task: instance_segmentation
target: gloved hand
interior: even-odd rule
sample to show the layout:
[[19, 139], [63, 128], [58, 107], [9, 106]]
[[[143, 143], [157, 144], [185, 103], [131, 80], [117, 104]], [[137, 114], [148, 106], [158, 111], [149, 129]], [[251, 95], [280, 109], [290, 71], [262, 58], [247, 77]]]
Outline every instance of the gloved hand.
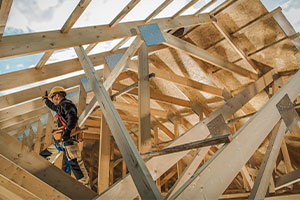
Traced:
[[41, 97], [45, 100], [46, 99], [48, 99], [48, 93], [46, 89], [45, 94], [45, 95]]
[[70, 136], [71, 130], [70, 130], [67, 128], [66, 128], [63, 135], [62, 136], [63, 141], [66, 141], [70, 139]]

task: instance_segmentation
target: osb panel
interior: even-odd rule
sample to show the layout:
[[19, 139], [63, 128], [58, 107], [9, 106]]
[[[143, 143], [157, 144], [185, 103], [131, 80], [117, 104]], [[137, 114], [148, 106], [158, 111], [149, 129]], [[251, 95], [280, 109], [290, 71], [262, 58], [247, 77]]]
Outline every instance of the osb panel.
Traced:
[[224, 11], [223, 11], [216, 17], [219, 23], [225, 26], [226, 31], [230, 33], [234, 32], [251, 21], [257, 18], [267, 12], [265, 8], [259, 0], [242, 0], [240, 1]]
[[210, 47], [223, 38], [223, 37], [213, 24], [204, 24], [202, 25], [201, 25], [197, 28], [187, 35], [195, 44], [201, 48], [206, 49]]
[[268, 65], [274, 68], [279, 71], [282, 71], [294, 69], [299, 69], [300, 58], [300, 54], [294, 46], [291, 41], [287, 40], [284, 40], [271, 47], [267, 48], [251, 57], [252, 58], [263, 63]]
[[281, 38], [285, 37], [285, 34], [277, 23], [273, 18], [268, 18], [270, 19], [261, 21], [255, 25], [233, 34], [234, 38], [234, 40], [239, 47], [247, 54], [251, 54], [250, 53], [262, 48], [263, 47], [273, 43], [276, 41], [280, 40]]

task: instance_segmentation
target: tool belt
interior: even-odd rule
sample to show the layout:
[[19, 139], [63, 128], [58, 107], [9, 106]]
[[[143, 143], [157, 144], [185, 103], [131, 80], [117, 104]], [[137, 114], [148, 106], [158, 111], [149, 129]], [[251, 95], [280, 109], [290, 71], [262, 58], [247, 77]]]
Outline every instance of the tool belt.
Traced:
[[[76, 141], [81, 142], [83, 139], [83, 130], [87, 130], [88, 128], [89, 127], [85, 127], [81, 129], [79, 126], [76, 126], [75, 128], [71, 130], [70, 137]], [[62, 140], [62, 136], [64, 133], [65, 128], [66, 127], [63, 126], [59, 127], [59, 128], [52, 131], [54, 139], [59, 142]]]

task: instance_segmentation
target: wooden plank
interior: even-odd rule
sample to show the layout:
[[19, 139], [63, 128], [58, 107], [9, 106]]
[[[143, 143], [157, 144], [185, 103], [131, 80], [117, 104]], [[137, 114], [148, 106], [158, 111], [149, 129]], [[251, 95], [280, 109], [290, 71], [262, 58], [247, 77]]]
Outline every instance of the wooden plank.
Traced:
[[65, 33], [69, 32], [69, 31], [87, 7], [90, 4], [91, 0], [80, 0], [76, 7], [71, 14], [61, 29], [61, 33]]
[[258, 75], [245, 69], [240, 67], [221, 58], [222, 57], [215, 56], [208, 52], [196, 46], [178, 38], [169, 34], [162, 32], [163, 35], [166, 41], [166, 42], [163, 43], [171, 47], [182, 51], [188, 54], [204, 61], [221, 68], [230, 72], [235, 73], [241, 76], [243, 76], [252, 80], [256, 80], [258, 77]]
[[151, 13], [145, 20], [146, 23], [150, 22], [155, 16], [156, 16], [165, 8], [171, 3], [175, 0], [165, 0], [162, 4]]
[[87, 93], [85, 91], [82, 83], [80, 83], [79, 92], [79, 100], [77, 108], [78, 112], [78, 115], [80, 115], [83, 111], [86, 106]]
[[48, 185], [22, 168], [11, 161], [2, 155], [0, 155], [0, 159], [1, 165], [0, 170], [0, 174], [11, 180], [15, 183], [21, 186], [35, 195], [39, 198], [44, 199], [53, 199], [53, 200], [58, 198], [63, 199], [71, 199], [66, 196], [58, 191], [54, 188]]
[[[192, 104], [190, 101], [184, 100], [183, 99], [170, 96], [162, 94], [160, 94], [154, 91], [151, 91], [150, 93], [150, 97], [153, 101], [154, 100], [166, 103], [177, 105], [184, 107], [190, 108]], [[118, 83], [115, 83], [113, 86], [113, 90], [115, 90], [119, 91], [127, 87], [123, 85]], [[134, 89], [130, 91], [129, 90], [128, 94], [137, 95], [138, 95], [138, 90], [136, 89]]]
[[197, 0], [192, 0], [182, 8], [172, 16], [172, 19], [175, 19], [181, 14], [192, 6], [197, 2], [199, 1]]
[[[98, 189], [97, 191], [99, 195], [101, 193], [109, 187], [110, 181], [110, 172], [109, 174], [110, 166], [110, 161], [111, 137], [110, 139], [111, 132], [104, 115], [102, 111], [101, 114], [101, 130], [99, 137], [100, 137], [99, 146], [99, 155], [98, 162], [99, 160], [98, 167]], [[104, 67], [104, 78], [105, 80], [108, 75], [109, 77], [110, 70], [106, 64]], [[111, 93], [111, 90], [109, 89], [108, 93]]]
[[258, 175], [256, 177], [255, 182], [250, 194], [249, 198], [252, 199], [264, 199], [267, 192], [267, 190], [269, 186], [270, 180], [272, 177], [272, 173], [276, 164], [276, 162], [282, 141], [282, 140], [287, 129], [285, 124], [284, 124], [283, 120], [279, 120], [272, 130], [270, 134], [269, 144], [268, 146], [261, 165], [259, 169]]
[[29, 191], [17, 184], [11, 180], [10, 180], [1, 174], [0, 175], [0, 199], [9, 199], [20, 200], [27, 199], [38, 200], [41, 199]]
[[283, 157], [286, 168], [287, 173], [288, 173], [293, 171], [293, 167], [292, 167], [290, 158], [287, 147], [285, 140], [284, 138], [282, 141], [281, 148], [281, 150]]
[[[9, 116], [12, 118], [7, 118], [6, 120], [0, 121], [0, 128], [4, 128], [9, 127], [22, 122], [22, 121], [39, 116], [48, 112], [50, 110], [45, 106], [44, 106], [40, 108], [42, 109], [37, 109], [27, 113], [18, 115], [16, 116]], [[14, 110], [16, 110], [15, 108]], [[15, 114], [17, 114], [16, 112]], [[2, 119], [2, 116], [1, 117]]]
[[214, 22], [213, 23], [214, 25], [224, 37], [226, 40], [231, 46], [238, 54], [249, 66], [251, 68], [258, 72], [258, 70], [254, 62], [250, 59], [248, 57], [243, 51], [241, 48], [239, 48], [230, 35], [220, 23]]
[[41, 140], [43, 135], [43, 129], [44, 131], [43, 125], [39, 119], [38, 126], [35, 137], [34, 147], [33, 151], [39, 154], [41, 149], [41, 144], [42, 144]]
[[53, 54], [54, 50], [49, 50], [45, 52], [42, 57], [39, 61], [35, 67], [35, 69], [41, 69], [45, 64], [51, 56]]
[[[169, 81], [181, 86], [194, 89], [222, 97], [223, 90], [219, 88], [209, 85], [187, 78], [174, 74], [176, 73], [171, 73], [167, 72], [164, 70], [157, 69], [153, 67], [150, 67], [149, 72], [149, 73], [153, 73], [155, 74], [155, 78], [158, 78]], [[136, 63], [133, 61], [129, 61], [128, 63], [130, 68], [132, 68], [135, 72], [136, 70]]]
[[146, 153], [140, 155], [142, 156], [142, 157], [147, 159], [155, 156], [159, 156], [167, 154], [174, 153], [182, 151], [186, 151], [192, 149], [198, 148], [215, 145], [223, 143], [228, 143], [232, 140], [232, 136], [230, 135], [220, 135], [222, 136], [218, 136], [202, 140], [192, 142], [175, 146], [163, 148], [163, 149]]
[[1, 1], [0, 2], [0, 41], [1, 41], [4, 31], [8, 17], [11, 7], [13, 1], [11, 0], [3, 0]]
[[117, 50], [131, 38], [129, 37], [125, 38], [124, 38], [117, 44], [111, 49], [111, 52], [113, 52]]
[[[53, 31], [34, 33], [27, 34], [14, 36], [7, 36], [2, 39], [0, 46], [1, 51], [0, 54], [0, 58], [4, 58], [38, 53], [53, 49], [55, 50], [68, 48], [70, 47], [111, 40], [121, 38], [135, 36], [137, 35], [137, 31], [130, 31], [140, 25], [144, 25], [147, 24], [143, 21], [137, 21], [133, 22], [120, 23], [118, 24], [112, 29], [109, 25], [92, 26], [83, 28], [75, 28], [70, 30], [67, 35], [63, 35], [60, 31]], [[155, 19], [151, 22], [155, 23], [160, 24], [160, 29], [165, 30], [180, 27], [192, 26], [198, 24], [210, 22], [211, 20], [208, 14], [204, 14], [197, 17], [191, 16], [183, 16], [179, 17], [175, 20], [171, 20], [170, 18]]]
[[141, 1], [139, 0], [131, 0], [123, 9], [109, 24], [110, 27], [115, 27], [129, 12]]
[[144, 41], [139, 51], [138, 57], [139, 63], [138, 75], [139, 79], [138, 84], [138, 107], [139, 113], [138, 111], [139, 119], [139, 128], [138, 143], [139, 153], [143, 153], [151, 151], [152, 147], [150, 125], [150, 89], [149, 76], [148, 53], [147, 47]]
[[83, 47], [75, 47], [75, 50], [81, 63], [83, 68], [87, 75], [90, 84], [100, 105], [101, 109], [105, 116], [110, 129], [119, 148], [125, 161], [129, 171], [133, 177], [136, 186], [139, 193], [142, 198], [157, 199], [162, 199], [162, 197], [149, 173], [149, 172], [144, 162], [140, 156], [131, 138], [114, 107], [113, 103], [108, 95], [104, 86], [100, 81], [98, 76], [96, 74], [91, 62], [84, 51]]
[[291, 172], [278, 177], [275, 181], [275, 190], [278, 190], [289, 185], [296, 183], [300, 181], [300, 169], [298, 169], [296, 170]]
[[48, 116], [48, 120], [46, 125], [46, 129], [44, 143], [44, 148], [46, 148], [52, 144], [52, 132], [54, 124], [54, 119], [51, 112], [49, 110]]
[[50, 162], [43, 158], [35, 152], [28, 152], [22, 149], [21, 143], [19, 141], [3, 132], [0, 129], [0, 154], [4, 156], [9, 160], [13, 160], [15, 164], [19, 166], [47, 184], [72, 199], [77, 199], [92, 198], [96, 196], [96, 193], [90, 190], [84, 186], [80, 183], [76, 181], [70, 176], [56, 167], [51, 164]]
[[[225, 120], [230, 117], [238, 110], [273, 81], [272, 75], [272, 71], [270, 71], [255, 82], [251, 84], [240, 93], [227, 101], [224, 105], [219, 108], [212, 113], [202, 121], [198, 123], [190, 129], [183, 134], [181, 136], [168, 146], [169, 147], [190, 142], [193, 141], [202, 139], [208, 136], [209, 132], [206, 124], [220, 114], [222, 114]], [[156, 179], [164, 173], [171, 167], [179, 160], [189, 152], [181, 152], [171, 155], [166, 155], [159, 157], [155, 157], [147, 161], [147, 165], [150, 172], [153, 178]], [[134, 198], [137, 194], [137, 192], [133, 186], [133, 182], [131, 176], [126, 176], [121, 182], [117, 183], [112, 187], [108, 190], [102, 194], [101, 198], [96, 199], [103, 199], [111, 197], [120, 197], [129, 199]], [[201, 132], [201, 135], [198, 133]]]
[[[300, 91], [299, 81], [300, 79], [300, 72], [298, 72], [287, 83], [261, 108], [259, 112], [255, 115], [236, 133], [232, 142], [220, 148], [218, 152], [214, 155], [214, 159], [210, 159], [205, 166], [209, 166], [207, 168], [201, 167], [196, 173], [195, 178], [190, 179], [171, 199], [178, 198], [192, 198], [199, 195], [211, 199], [217, 199], [224, 191], [232, 181], [243, 165], [247, 162], [276, 123], [281, 118], [279, 112], [274, 112], [276, 109], [276, 104], [281, 100], [284, 95], [288, 94], [292, 101], [297, 97]], [[225, 162], [234, 155], [236, 159], [231, 159], [231, 163]], [[241, 148], [241, 144], [245, 144], [246, 142], [248, 148]], [[248, 137], [250, 133], [251, 137]], [[218, 178], [222, 176], [222, 179]]]

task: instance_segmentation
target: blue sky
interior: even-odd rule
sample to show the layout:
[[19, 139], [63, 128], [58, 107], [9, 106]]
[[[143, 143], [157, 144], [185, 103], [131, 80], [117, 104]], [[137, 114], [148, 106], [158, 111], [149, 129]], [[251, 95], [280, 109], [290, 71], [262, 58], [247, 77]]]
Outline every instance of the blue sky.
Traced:
[[[11, 35], [60, 29], [79, 1], [71, 0], [14, 0], [4, 33], [4, 35]], [[103, 24], [108, 24], [131, 0], [93, 0], [83, 14], [75, 24], [74, 27], [78, 27]], [[270, 11], [280, 6], [282, 8], [285, 15], [297, 32], [300, 32], [300, 0], [261, 0], [265, 7]], [[32, 55], [0, 60], [0, 74], [6, 73], [31, 67], [34, 67], [42, 56], [42, 54], [36, 54]], [[157, 7], [165, 0], [157, 0], [153, 1], [143, 0], [121, 21], [143, 20]], [[191, 0], [174, 0], [164, 11], [156, 17], [165, 17], [172, 16], [179, 9], [189, 2]], [[73, 49], [65, 49], [63, 50], [55, 51], [47, 63], [56, 62], [65, 59], [75, 58], [76, 55]], [[99, 44], [90, 54], [102, 51], [110, 50], [119, 40], [115, 40]], [[210, 0], [198, 0], [200, 1], [183, 14], [192, 14]], [[225, 0], [219, 0], [220, 3]]]

